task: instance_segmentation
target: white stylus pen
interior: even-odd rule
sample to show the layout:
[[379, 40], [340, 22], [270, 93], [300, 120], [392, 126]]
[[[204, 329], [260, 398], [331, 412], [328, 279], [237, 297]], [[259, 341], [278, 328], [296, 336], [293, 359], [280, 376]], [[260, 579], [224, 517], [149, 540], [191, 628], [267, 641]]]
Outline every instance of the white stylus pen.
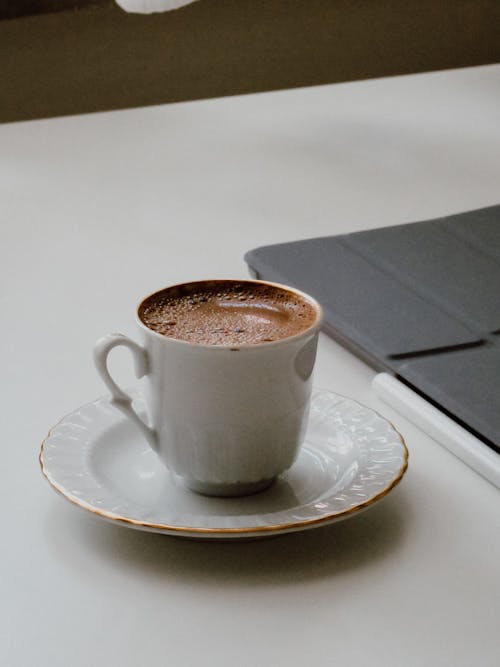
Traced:
[[490, 482], [500, 489], [500, 455], [470, 433], [405, 385], [388, 373], [380, 373], [373, 380], [372, 387], [381, 399], [419, 427], [437, 442], [442, 445]]

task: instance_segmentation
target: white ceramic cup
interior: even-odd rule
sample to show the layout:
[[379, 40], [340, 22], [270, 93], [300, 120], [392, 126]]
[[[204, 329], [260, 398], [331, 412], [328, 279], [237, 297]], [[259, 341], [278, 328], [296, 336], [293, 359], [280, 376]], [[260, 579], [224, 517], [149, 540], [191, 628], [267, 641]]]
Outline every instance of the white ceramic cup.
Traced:
[[[309, 328], [295, 335], [274, 341], [228, 347], [187, 342], [162, 335], [147, 327], [139, 317], [140, 303], [136, 313], [136, 320], [144, 340], [143, 347], [123, 334], [111, 334], [98, 341], [93, 351], [97, 369], [112, 395], [111, 402], [138, 426], [150, 445], [170, 471], [191, 490], [208, 495], [227, 496], [245, 495], [264, 489], [280, 474], [293, 464], [303, 440], [307, 423], [318, 334], [322, 318], [321, 306], [311, 297], [290, 287], [262, 281], [247, 281], [237, 280], [238, 284], [268, 284], [288, 291], [311, 304], [317, 317]], [[125, 346], [133, 353], [137, 378], [148, 376], [146, 402], [151, 426], [147, 425], [133, 409], [130, 397], [114, 382], [107, 368], [108, 353], [116, 346]]]

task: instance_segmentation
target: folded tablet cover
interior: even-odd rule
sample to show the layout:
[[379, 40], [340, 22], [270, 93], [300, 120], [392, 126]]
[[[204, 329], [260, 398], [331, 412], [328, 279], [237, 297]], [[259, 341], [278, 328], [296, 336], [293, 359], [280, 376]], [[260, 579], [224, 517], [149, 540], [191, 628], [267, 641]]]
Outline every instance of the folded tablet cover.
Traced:
[[260, 278], [292, 285], [311, 294], [322, 304], [325, 314], [324, 330], [378, 370], [392, 371], [401, 379], [500, 452], [500, 205], [443, 218], [343, 235], [299, 241], [258, 248], [247, 253], [245, 258], [253, 275]]

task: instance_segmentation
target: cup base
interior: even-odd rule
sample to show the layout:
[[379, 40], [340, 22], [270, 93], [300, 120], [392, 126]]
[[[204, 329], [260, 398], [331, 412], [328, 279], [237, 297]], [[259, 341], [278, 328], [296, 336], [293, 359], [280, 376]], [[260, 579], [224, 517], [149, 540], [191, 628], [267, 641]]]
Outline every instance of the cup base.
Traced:
[[267, 479], [249, 483], [208, 483], [192, 479], [185, 479], [176, 475], [176, 480], [189, 490], [202, 495], [218, 497], [234, 497], [250, 495], [257, 493], [266, 489], [274, 482], [275, 478]]

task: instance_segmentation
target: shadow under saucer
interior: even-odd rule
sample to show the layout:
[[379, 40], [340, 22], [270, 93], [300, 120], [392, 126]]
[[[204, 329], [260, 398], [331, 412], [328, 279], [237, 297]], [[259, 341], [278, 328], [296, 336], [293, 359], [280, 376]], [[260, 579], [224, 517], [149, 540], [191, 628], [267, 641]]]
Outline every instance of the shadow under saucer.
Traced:
[[210, 541], [202, 540], [171, 539], [160, 534], [132, 531], [100, 521], [84, 512], [75, 512], [73, 508], [54, 501], [45, 525], [47, 540], [59, 559], [65, 562], [68, 568], [86, 572], [92, 580], [97, 565], [122, 568], [136, 576], [168, 582], [172, 579], [210, 586], [233, 585], [259, 586], [292, 584], [298, 580], [313, 580], [337, 576], [344, 572], [377, 566], [378, 561], [392, 555], [402, 547], [405, 537], [405, 529], [411, 510], [404, 488], [399, 488], [375, 507], [346, 521], [308, 531], [279, 535], [267, 540]]

